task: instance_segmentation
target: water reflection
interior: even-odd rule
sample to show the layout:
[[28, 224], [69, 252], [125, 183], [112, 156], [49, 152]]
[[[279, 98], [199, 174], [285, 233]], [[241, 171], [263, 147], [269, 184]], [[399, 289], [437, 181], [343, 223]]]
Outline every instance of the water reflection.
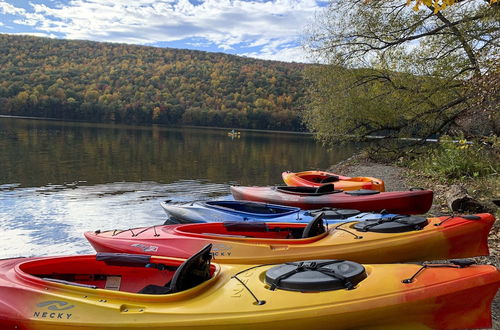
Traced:
[[5, 189], [5, 185], [1, 186], [3, 190], [0, 194], [0, 230], [2, 234], [0, 258], [22, 256], [80, 253], [89, 253], [93, 251], [81, 234], [85, 231], [90, 230], [145, 226], [162, 223], [167, 219], [159, 204], [162, 200], [170, 199], [177, 202], [213, 198], [229, 199], [229, 186], [225, 184], [208, 184], [202, 181], [192, 180], [184, 180], [167, 184], [151, 182], [124, 182], [84, 186], [74, 185], [70, 190], [64, 185], [52, 185], [36, 188]]
[[355, 146], [340, 147], [334, 152], [326, 152], [309, 137], [298, 135], [243, 132], [240, 139], [230, 139], [224, 130], [192, 129], [174, 129], [73, 123], [7, 118], [0, 118], [0, 257], [47, 255], [93, 252], [82, 235], [85, 230], [107, 229], [120, 227], [143, 226], [162, 223], [166, 218], [158, 202], [167, 199], [182, 201], [219, 198], [229, 198], [229, 184], [247, 184], [264, 185], [281, 183], [280, 173], [285, 169], [296, 170], [327, 167], [354, 154]]

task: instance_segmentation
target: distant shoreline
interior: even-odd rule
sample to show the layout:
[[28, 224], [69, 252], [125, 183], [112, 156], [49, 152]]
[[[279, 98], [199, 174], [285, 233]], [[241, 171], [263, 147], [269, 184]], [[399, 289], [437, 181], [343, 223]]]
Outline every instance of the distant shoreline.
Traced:
[[[1, 118], [25, 119], [55, 121], [80, 123], [112, 125], [122, 125], [125, 127], [136, 127], [147, 128], [151, 127], [174, 128], [210, 129], [229, 131], [233, 129], [238, 132], [250, 132], [271, 133], [295, 135], [300, 135], [313, 136], [313, 133], [309, 132], [286, 131], [274, 130], [252, 129], [245, 128], [227, 127], [201, 126], [188, 125], [174, 126], [170, 126], [158, 124], [145, 125], [121, 123], [105, 122], [91, 122], [87, 121], [71, 120], [56, 118], [44, 117], [22, 116], [4, 115], [0, 115]], [[415, 138], [398, 138], [398, 140], [405, 141], [418, 141], [421, 139]], [[367, 136], [368, 139], [376, 140], [385, 138], [385, 136]], [[439, 139], [426, 139], [425, 142], [439, 142]], [[457, 140], [452, 142], [458, 142]]]
[[24, 119], [54, 121], [73, 123], [98, 124], [110, 125], [114, 125], [128, 127], [133, 127], [150, 128], [154, 127], [169, 128], [182, 128], [205, 129], [209, 129], [229, 131], [233, 129], [239, 132], [250, 132], [271, 133], [312, 136], [314, 133], [307, 132], [285, 131], [274, 130], [252, 129], [245, 128], [225, 127], [201, 126], [188, 125], [176, 126], [170, 126], [158, 124], [145, 125], [135, 124], [118, 123], [108, 122], [94, 122], [75, 120], [70, 120], [58, 118], [42, 117], [24, 116], [4, 115], [0, 115], [0, 118]]

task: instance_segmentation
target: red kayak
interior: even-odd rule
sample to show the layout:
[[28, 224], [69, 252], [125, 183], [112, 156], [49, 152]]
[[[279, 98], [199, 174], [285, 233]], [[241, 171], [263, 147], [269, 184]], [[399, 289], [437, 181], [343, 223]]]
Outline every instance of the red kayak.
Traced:
[[231, 186], [231, 193], [236, 200], [246, 200], [298, 207], [304, 209], [318, 209], [324, 207], [329, 207], [351, 209], [355, 209], [365, 212], [377, 212], [384, 210], [391, 213], [406, 214], [422, 214], [427, 212], [431, 207], [434, 193], [430, 190], [415, 190], [405, 191], [383, 192], [372, 190], [361, 190], [349, 191], [335, 190], [333, 184], [326, 184], [317, 188], [313, 187], [280, 186], [276, 187], [262, 187], [254, 186], [250, 187], [240, 186]]

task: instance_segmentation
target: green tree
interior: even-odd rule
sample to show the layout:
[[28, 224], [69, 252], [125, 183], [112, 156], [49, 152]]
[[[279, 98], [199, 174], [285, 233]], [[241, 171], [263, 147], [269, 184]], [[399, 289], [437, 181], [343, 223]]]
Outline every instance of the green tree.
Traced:
[[[405, 1], [395, 0], [365, 2], [366, 1], [332, 1], [310, 29], [306, 45], [315, 57], [328, 65], [318, 65], [308, 70], [308, 77], [312, 83], [311, 93], [313, 102], [304, 113], [304, 120], [309, 129], [317, 133], [318, 138], [328, 144], [348, 139], [363, 139], [370, 135], [382, 135], [390, 137], [412, 136], [424, 139], [454, 128], [462, 131], [461, 122], [490, 100], [473, 102], [478, 92], [469, 87], [472, 81], [481, 80], [492, 81], [498, 74], [499, 5], [479, 0], [464, 1], [437, 12], [430, 6], [414, 11]], [[498, 118], [498, 108], [492, 108], [476, 120], [482, 120], [485, 124], [480, 134], [499, 133], [494, 123]]]

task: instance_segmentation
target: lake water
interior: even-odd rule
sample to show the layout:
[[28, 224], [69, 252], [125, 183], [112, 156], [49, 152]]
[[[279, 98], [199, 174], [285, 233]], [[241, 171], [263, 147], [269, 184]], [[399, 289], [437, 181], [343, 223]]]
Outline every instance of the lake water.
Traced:
[[324, 169], [350, 156], [357, 151], [355, 145], [338, 147], [334, 150], [325, 150], [308, 135], [253, 132], [242, 132], [240, 138], [231, 139], [224, 130], [184, 128], [138, 127], [11, 118], [0, 118], [0, 257], [56, 255], [94, 252], [81, 233], [90, 230], [137, 227], [163, 223], [167, 218], [159, 204], [162, 200], [185, 201], [216, 199], [230, 199], [229, 185], [281, 185], [281, 171], [288, 170]]

